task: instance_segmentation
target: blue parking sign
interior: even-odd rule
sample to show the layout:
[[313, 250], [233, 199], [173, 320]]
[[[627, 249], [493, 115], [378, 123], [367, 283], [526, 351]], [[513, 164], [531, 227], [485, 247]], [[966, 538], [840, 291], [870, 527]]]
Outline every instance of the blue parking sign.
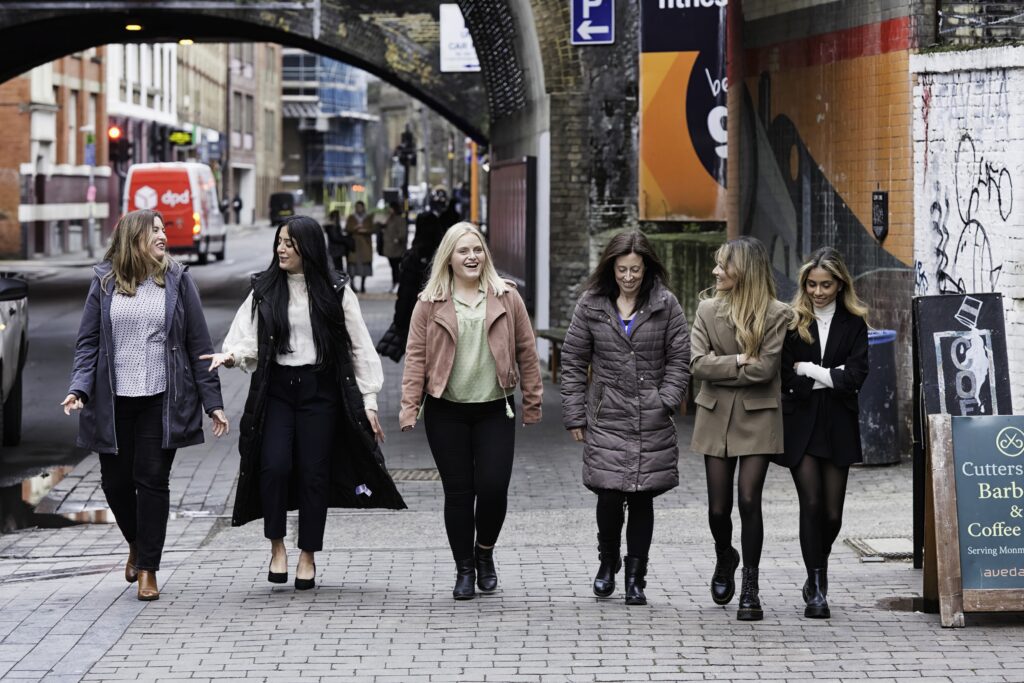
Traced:
[[571, 0], [571, 45], [586, 45], [609, 44], [614, 43], [614, 0]]

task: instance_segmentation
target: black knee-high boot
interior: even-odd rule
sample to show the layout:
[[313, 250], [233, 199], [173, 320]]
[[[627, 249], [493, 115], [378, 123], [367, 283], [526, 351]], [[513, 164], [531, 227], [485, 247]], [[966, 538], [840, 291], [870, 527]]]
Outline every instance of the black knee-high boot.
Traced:
[[620, 546], [621, 538], [605, 538], [598, 534], [598, 544], [600, 565], [593, 582], [593, 593], [599, 597], [609, 597], [615, 590], [615, 576], [622, 566]]

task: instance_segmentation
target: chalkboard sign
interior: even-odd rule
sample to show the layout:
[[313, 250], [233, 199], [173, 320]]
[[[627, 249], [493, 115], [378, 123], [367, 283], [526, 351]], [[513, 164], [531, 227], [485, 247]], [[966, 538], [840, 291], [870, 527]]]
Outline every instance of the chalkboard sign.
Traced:
[[964, 612], [1024, 611], [1024, 416], [993, 416], [973, 417], [934, 415], [928, 418], [929, 426], [928, 450], [930, 483], [926, 507], [930, 523], [926, 535], [925, 570], [937, 584], [940, 614], [943, 626], [964, 626]]

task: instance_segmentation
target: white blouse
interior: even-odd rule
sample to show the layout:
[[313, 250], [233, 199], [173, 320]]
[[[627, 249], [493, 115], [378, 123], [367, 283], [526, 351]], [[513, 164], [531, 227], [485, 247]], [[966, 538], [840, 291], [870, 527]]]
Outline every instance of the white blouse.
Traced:
[[[836, 301], [834, 300], [824, 307], [813, 306], [818, 331], [819, 343], [821, 351], [821, 360], [823, 360], [831, 323], [836, 309]], [[834, 388], [830, 370], [818, 364], [803, 362], [799, 366], [796, 374], [814, 378], [813, 390], [829, 388]], [[837, 369], [843, 369], [842, 365]]]
[[[357, 298], [347, 284], [342, 300], [346, 328], [351, 341], [353, 366], [357, 385], [363, 396], [365, 409], [377, 410], [377, 395], [383, 385], [383, 372], [382, 365], [362, 316]], [[278, 364], [288, 366], [312, 365], [316, 363], [316, 349], [312, 331], [308, 295], [303, 274], [289, 274], [287, 278], [289, 294], [288, 315], [292, 353], [279, 354], [275, 360]], [[236, 366], [248, 373], [255, 369], [258, 357], [257, 321], [252, 314], [252, 291], [238, 310], [223, 343], [222, 352], [232, 354]]]

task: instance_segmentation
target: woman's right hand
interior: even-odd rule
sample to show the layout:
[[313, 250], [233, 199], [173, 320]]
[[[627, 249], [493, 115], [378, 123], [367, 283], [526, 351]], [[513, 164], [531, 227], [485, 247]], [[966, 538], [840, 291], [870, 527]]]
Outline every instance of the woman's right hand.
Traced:
[[751, 361], [747, 354], [738, 354], [736, 357], [737, 366], [742, 366], [747, 365], [751, 363]]
[[81, 410], [84, 406], [84, 404], [80, 398], [74, 394], [68, 394], [61, 404], [66, 415], [70, 415], [72, 411]]
[[585, 432], [584, 428], [573, 428], [569, 430], [571, 434], [576, 442], [583, 442], [585, 438]]
[[200, 356], [199, 359], [204, 360], [210, 360], [211, 362], [209, 369], [210, 373], [221, 366], [228, 368], [234, 367], [234, 356], [230, 353], [215, 353], [211, 354], [205, 354]]

